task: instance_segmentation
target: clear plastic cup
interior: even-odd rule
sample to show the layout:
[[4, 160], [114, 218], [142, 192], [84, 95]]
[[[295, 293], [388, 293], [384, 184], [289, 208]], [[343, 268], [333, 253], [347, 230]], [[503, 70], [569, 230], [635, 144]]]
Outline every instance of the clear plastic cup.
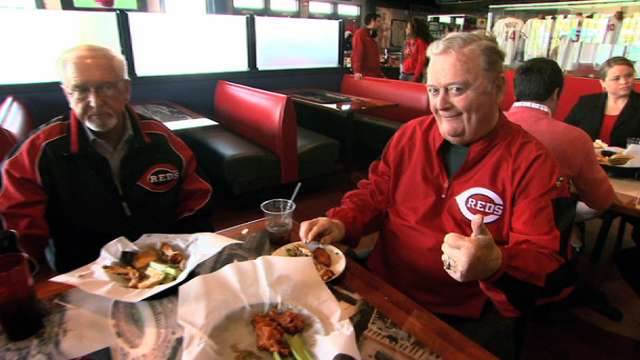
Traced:
[[293, 219], [292, 217], [296, 206], [294, 202], [286, 199], [274, 199], [263, 202], [260, 207], [263, 212], [266, 220], [266, 228], [268, 232], [270, 241], [274, 244], [283, 245], [289, 242]]

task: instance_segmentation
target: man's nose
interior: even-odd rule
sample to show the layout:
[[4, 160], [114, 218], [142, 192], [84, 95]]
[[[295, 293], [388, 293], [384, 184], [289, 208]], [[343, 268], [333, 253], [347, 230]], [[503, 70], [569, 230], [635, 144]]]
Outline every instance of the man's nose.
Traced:
[[98, 103], [100, 102], [101, 97], [96, 90], [97, 89], [91, 88], [88, 94], [88, 95], [87, 99], [92, 106], [94, 106]]
[[446, 91], [440, 91], [440, 92], [435, 100], [435, 104], [437, 109], [445, 109], [449, 107], [450, 105], [449, 97]]

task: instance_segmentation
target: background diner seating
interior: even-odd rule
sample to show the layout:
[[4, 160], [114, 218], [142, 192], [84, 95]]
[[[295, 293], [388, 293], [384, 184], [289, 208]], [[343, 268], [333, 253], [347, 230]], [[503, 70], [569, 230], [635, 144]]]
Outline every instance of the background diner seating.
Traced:
[[[587, 78], [570, 75], [564, 75], [564, 85], [554, 116], [558, 120], [564, 121], [581, 96], [603, 92], [603, 89], [598, 78]], [[513, 82], [514, 78], [514, 70], [509, 69], [504, 72], [506, 83], [504, 95], [500, 108], [504, 111], [508, 111], [515, 100], [514, 86]], [[640, 93], [640, 83], [635, 83], [635, 91]]]
[[402, 124], [412, 119], [430, 114], [428, 96], [425, 84], [412, 82], [388, 79], [367, 77], [361, 80], [355, 80], [352, 75], [345, 75], [342, 80], [340, 91], [345, 94], [383, 100], [398, 104], [399, 106], [368, 110], [354, 114], [354, 129], [355, 133], [354, 146], [357, 158], [364, 159], [367, 165], [372, 160], [379, 157], [388, 141]]
[[297, 127], [295, 110], [290, 99], [285, 95], [220, 80], [217, 84], [214, 96], [214, 119], [220, 125], [188, 130], [180, 134], [195, 152], [199, 162], [211, 180], [215, 188], [224, 190], [233, 195], [244, 194], [271, 187], [330, 174], [334, 171], [340, 146], [335, 140], [309, 130]]
[[515, 75], [515, 69], [508, 69], [504, 71], [505, 83], [505, 88], [503, 93], [503, 97], [500, 105], [500, 109], [505, 112], [509, 110], [514, 102], [515, 102], [515, 98], [514, 85], [513, 83]]
[[3, 141], [0, 145], [0, 162], [8, 153], [14, 145], [16, 141], [24, 140], [33, 129], [33, 123], [30, 115], [26, 107], [18, 100], [13, 96], [7, 96], [0, 106], [0, 125], [3, 129], [8, 130], [10, 134], [6, 133], [0, 135], [0, 141]]

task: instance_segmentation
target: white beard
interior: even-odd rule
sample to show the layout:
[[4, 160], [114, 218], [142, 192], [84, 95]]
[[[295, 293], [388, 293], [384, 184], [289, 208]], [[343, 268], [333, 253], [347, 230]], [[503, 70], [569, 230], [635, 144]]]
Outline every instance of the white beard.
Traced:
[[116, 126], [118, 122], [118, 118], [116, 117], [101, 118], [99, 119], [89, 117], [84, 123], [87, 127], [91, 130], [95, 132], [107, 132], [111, 130]]

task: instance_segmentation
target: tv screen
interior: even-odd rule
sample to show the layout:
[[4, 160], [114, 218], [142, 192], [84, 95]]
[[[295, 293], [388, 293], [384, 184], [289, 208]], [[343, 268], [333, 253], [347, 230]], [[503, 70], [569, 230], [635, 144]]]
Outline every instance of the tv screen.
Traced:
[[311, 68], [336, 67], [339, 63], [339, 20], [272, 17], [255, 17], [256, 33], [256, 60], [258, 69], [262, 70], [279, 69]]
[[71, 11], [41, 10], [22, 10], [0, 9], [0, 33], [4, 34], [2, 41], [3, 45], [0, 70], [0, 84], [17, 84], [51, 82], [60, 80], [56, 67], [57, 60], [62, 52], [74, 46], [82, 44], [92, 44], [104, 46], [112, 49], [117, 52], [121, 52], [116, 16], [115, 12]]
[[136, 12], [128, 14], [131, 37], [135, 71], [138, 76], [173, 75], [222, 72], [239, 71], [248, 71], [248, 52], [245, 16], [203, 14], [201, 15], [191, 15]]

